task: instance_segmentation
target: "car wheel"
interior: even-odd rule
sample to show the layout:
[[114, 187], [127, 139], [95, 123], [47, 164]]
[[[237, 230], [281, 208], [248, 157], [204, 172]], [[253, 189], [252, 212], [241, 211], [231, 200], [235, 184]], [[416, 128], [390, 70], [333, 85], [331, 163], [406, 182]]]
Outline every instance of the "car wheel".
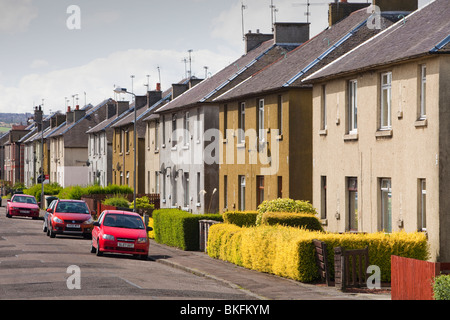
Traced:
[[103, 254], [103, 253], [100, 249], [99, 241], [97, 239], [97, 244], [96, 255], [98, 256], [102, 256]]
[[47, 226], [45, 221], [44, 219], [43, 226], [42, 232], [43, 230], [43, 232], [47, 232]]
[[56, 236], [56, 235], [53, 231], [51, 226], [49, 229], [49, 234], [50, 238], [55, 238]]
[[11, 216], [7, 211], [6, 216], [7, 218], [11, 218]]
[[97, 250], [96, 249], [93, 244], [93, 241], [91, 241], [91, 248], [90, 252], [92, 253], [96, 253]]

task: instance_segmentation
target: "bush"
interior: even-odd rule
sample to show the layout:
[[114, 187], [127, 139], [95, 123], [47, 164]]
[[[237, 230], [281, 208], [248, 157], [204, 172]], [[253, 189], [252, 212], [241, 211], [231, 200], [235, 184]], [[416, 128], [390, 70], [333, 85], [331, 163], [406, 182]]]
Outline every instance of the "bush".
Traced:
[[69, 199], [80, 200], [82, 196], [94, 194], [128, 194], [133, 193], [133, 189], [127, 186], [111, 185], [106, 186], [108, 187], [103, 187], [96, 185], [90, 186], [85, 187], [79, 186], [73, 186], [67, 187], [61, 190], [58, 194], [58, 198], [63, 199]]
[[256, 228], [241, 228], [228, 224], [215, 224], [209, 230], [207, 252], [212, 257], [231, 262], [250, 269], [269, 273], [303, 282], [311, 282], [319, 278], [315, 257], [315, 251], [312, 240], [316, 239], [326, 242], [328, 247], [328, 262], [332, 279], [334, 275], [334, 248], [339, 246], [349, 249], [358, 249], [369, 246], [369, 254], [370, 264], [380, 266], [381, 274], [381, 281], [390, 281], [390, 267], [391, 255], [407, 257], [422, 260], [427, 260], [429, 255], [426, 236], [422, 233], [417, 232], [413, 233], [400, 232], [388, 234], [382, 232], [369, 234], [336, 234], [313, 231], [303, 229], [279, 226], [263, 226]]
[[258, 213], [257, 211], [228, 211], [223, 214], [223, 219], [225, 223], [228, 223], [236, 225], [240, 227], [247, 226], [253, 226], [256, 224], [256, 220]]
[[[40, 184], [36, 184], [31, 187], [23, 190], [24, 193], [29, 195], [33, 195], [39, 203], [41, 201], [41, 197], [42, 185]], [[44, 194], [47, 195], [58, 195], [58, 194], [62, 189], [62, 187], [57, 183], [51, 183], [49, 184], [44, 184]]]
[[266, 200], [261, 203], [258, 207], [259, 214], [256, 221], [256, 225], [260, 225], [262, 218], [262, 214], [268, 212], [299, 213], [307, 213], [317, 215], [317, 211], [312, 205], [312, 204], [307, 201], [296, 200], [285, 198], [283, 199], [279, 198], [274, 200]]
[[116, 196], [107, 198], [101, 202], [105, 205], [108, 205], [118, 207], [128, 207], [129, 205], [129, 204], [128, 200], [124, 197], [120, 195], [114, 195]]
[[[148, 197], [144, 196], [140, 198], [136, 198], [136, 209], [138, 210], [142, 210], [147, 213], [150, 213], [154, 208], [155, 207], [154, 204], [150, 203], [150, 201]], [[129, 206], [129, 208], [134, 209], [134, 199]]]
[[308, 230], [315, 231], [324, 231], [321, 224], [319, 220], [316, 216], [311, 214], [293, 213], [277, 213], [267, 212], [262, 214], [261, 225], [279, 225], [304, 228]]
[[158, 209], [153, 212], [153, 216], [155, 240], [156, 242], [179, 248], [183, 250], [190, 251], [199, 250], [199, 220], [210, 220], [223, 221], [221, 214], [193, 214], [177, 209]]
[[434, 299], [437, 300], [450, 300], [450, 275], [440, 275], [435, 278], [433, 283], [433, 287]]
[[[149, 218], [148, 223], [148, 225], [146, 226], [154, 228], [154, 223], [153, 218]], [[155, 238], [154, 234], [154, 230], [150, 231], [148, 231], [148, 236], [150, 239], [154, 239]]]

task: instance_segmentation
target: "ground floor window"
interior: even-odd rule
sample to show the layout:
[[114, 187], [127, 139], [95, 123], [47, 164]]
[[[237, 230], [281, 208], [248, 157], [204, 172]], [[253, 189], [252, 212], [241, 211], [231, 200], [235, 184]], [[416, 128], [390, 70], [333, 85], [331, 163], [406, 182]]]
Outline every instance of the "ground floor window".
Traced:
[[257, 176], [257, 202], [256, 207], [258, 207], [264, 200], [264, 176]]
[[388, 233], [392, 232], [392, 200], [391, 183], [391, 179], [384, 178], [380, 180], [381, 202], [381, 228], [384, 232], [388, 232]]
[[419, 183], [418, 214], [418, 230], [421, 231], [426, 231], [426, 179], [419, 179]]
[[240, 175], [239, 178], [239, 210], [241, 211], [245, 211], [245, 190], [246, 184], [245, 177], [244, 175]]
[[351, 177], [353, 178], [347, 178], [348, 204], [348, 230], [351, 231], [357, 231], [358, 229], [358, 185], [357, 178]]

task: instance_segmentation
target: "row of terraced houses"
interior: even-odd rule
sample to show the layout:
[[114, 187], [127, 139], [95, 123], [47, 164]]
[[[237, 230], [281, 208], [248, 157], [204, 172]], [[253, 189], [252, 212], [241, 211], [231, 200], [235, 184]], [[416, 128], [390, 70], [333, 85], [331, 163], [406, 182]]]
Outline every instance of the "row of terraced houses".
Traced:
[[96, 105], [68, 108], [66, 112], [43, 116], [41, 108], [36, 107], [34, 121], [28, 127], [16, 126], [1, 138], [1, 179], [12, 182], [21, 181], [28, 186], [38, 182], [43, 177], [64, 187], [69, 185], [108, 184], [134, 185], [134, 157], [136, 152], [136, 185], [138, 193], [159, 194], [161, 208], [179, 207], [192, 213], [221, 212], [228, 210], [255, 210], [263, 200], [281, 198], [308, 200], [316, 207], [325, 229], [333, 232], [422, 231], [428, 233], [433, 261], [450, 260], [450, 147], [450, 1], [436, 0], [419, 9], [417, 1], [374, 0], [373, 4], [336, 2], [329, 4], [329, 26], [311, 39], [308, 23], [274, 23], [274, 34], [248, 33], [245, 38], [246, 52], [234, 62], [206, 79], [187, 78], [162, 91], [160, 85], [143, 96], [136, 96], [131, 102], [108, 99]]

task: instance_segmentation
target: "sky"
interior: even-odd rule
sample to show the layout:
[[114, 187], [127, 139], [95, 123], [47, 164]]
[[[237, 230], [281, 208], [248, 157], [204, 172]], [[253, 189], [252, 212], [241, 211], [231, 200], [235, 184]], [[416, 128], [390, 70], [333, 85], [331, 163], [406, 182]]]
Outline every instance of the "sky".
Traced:
[[[138, 95], [144, 95], [148, 84], [153, 91], [159, 81], [163, 91], [183, 79], [189, 70], [198, 78], [211, 76], [244, 54], [243, 30], [271, 34], [272, 19], [277, 22], [306, 22], [306, 0], [130, 0], [0, 0], [0, 112], [32, 113], [35, 105], [43, 105], [45, 115], [60, 110], [65, 112], [67, 106], [91, 104], [95, 105], [108, 98], [130, 100], [130, 97], [116, 97], [113, 91], [115, 86], [124, 87]], [[310, 37], [327, 28], [328, 0], [310, 0]], [[420, 8], [431, 0], [419, 0]], [[275, 5], [275, 12], [270, 8]]]

